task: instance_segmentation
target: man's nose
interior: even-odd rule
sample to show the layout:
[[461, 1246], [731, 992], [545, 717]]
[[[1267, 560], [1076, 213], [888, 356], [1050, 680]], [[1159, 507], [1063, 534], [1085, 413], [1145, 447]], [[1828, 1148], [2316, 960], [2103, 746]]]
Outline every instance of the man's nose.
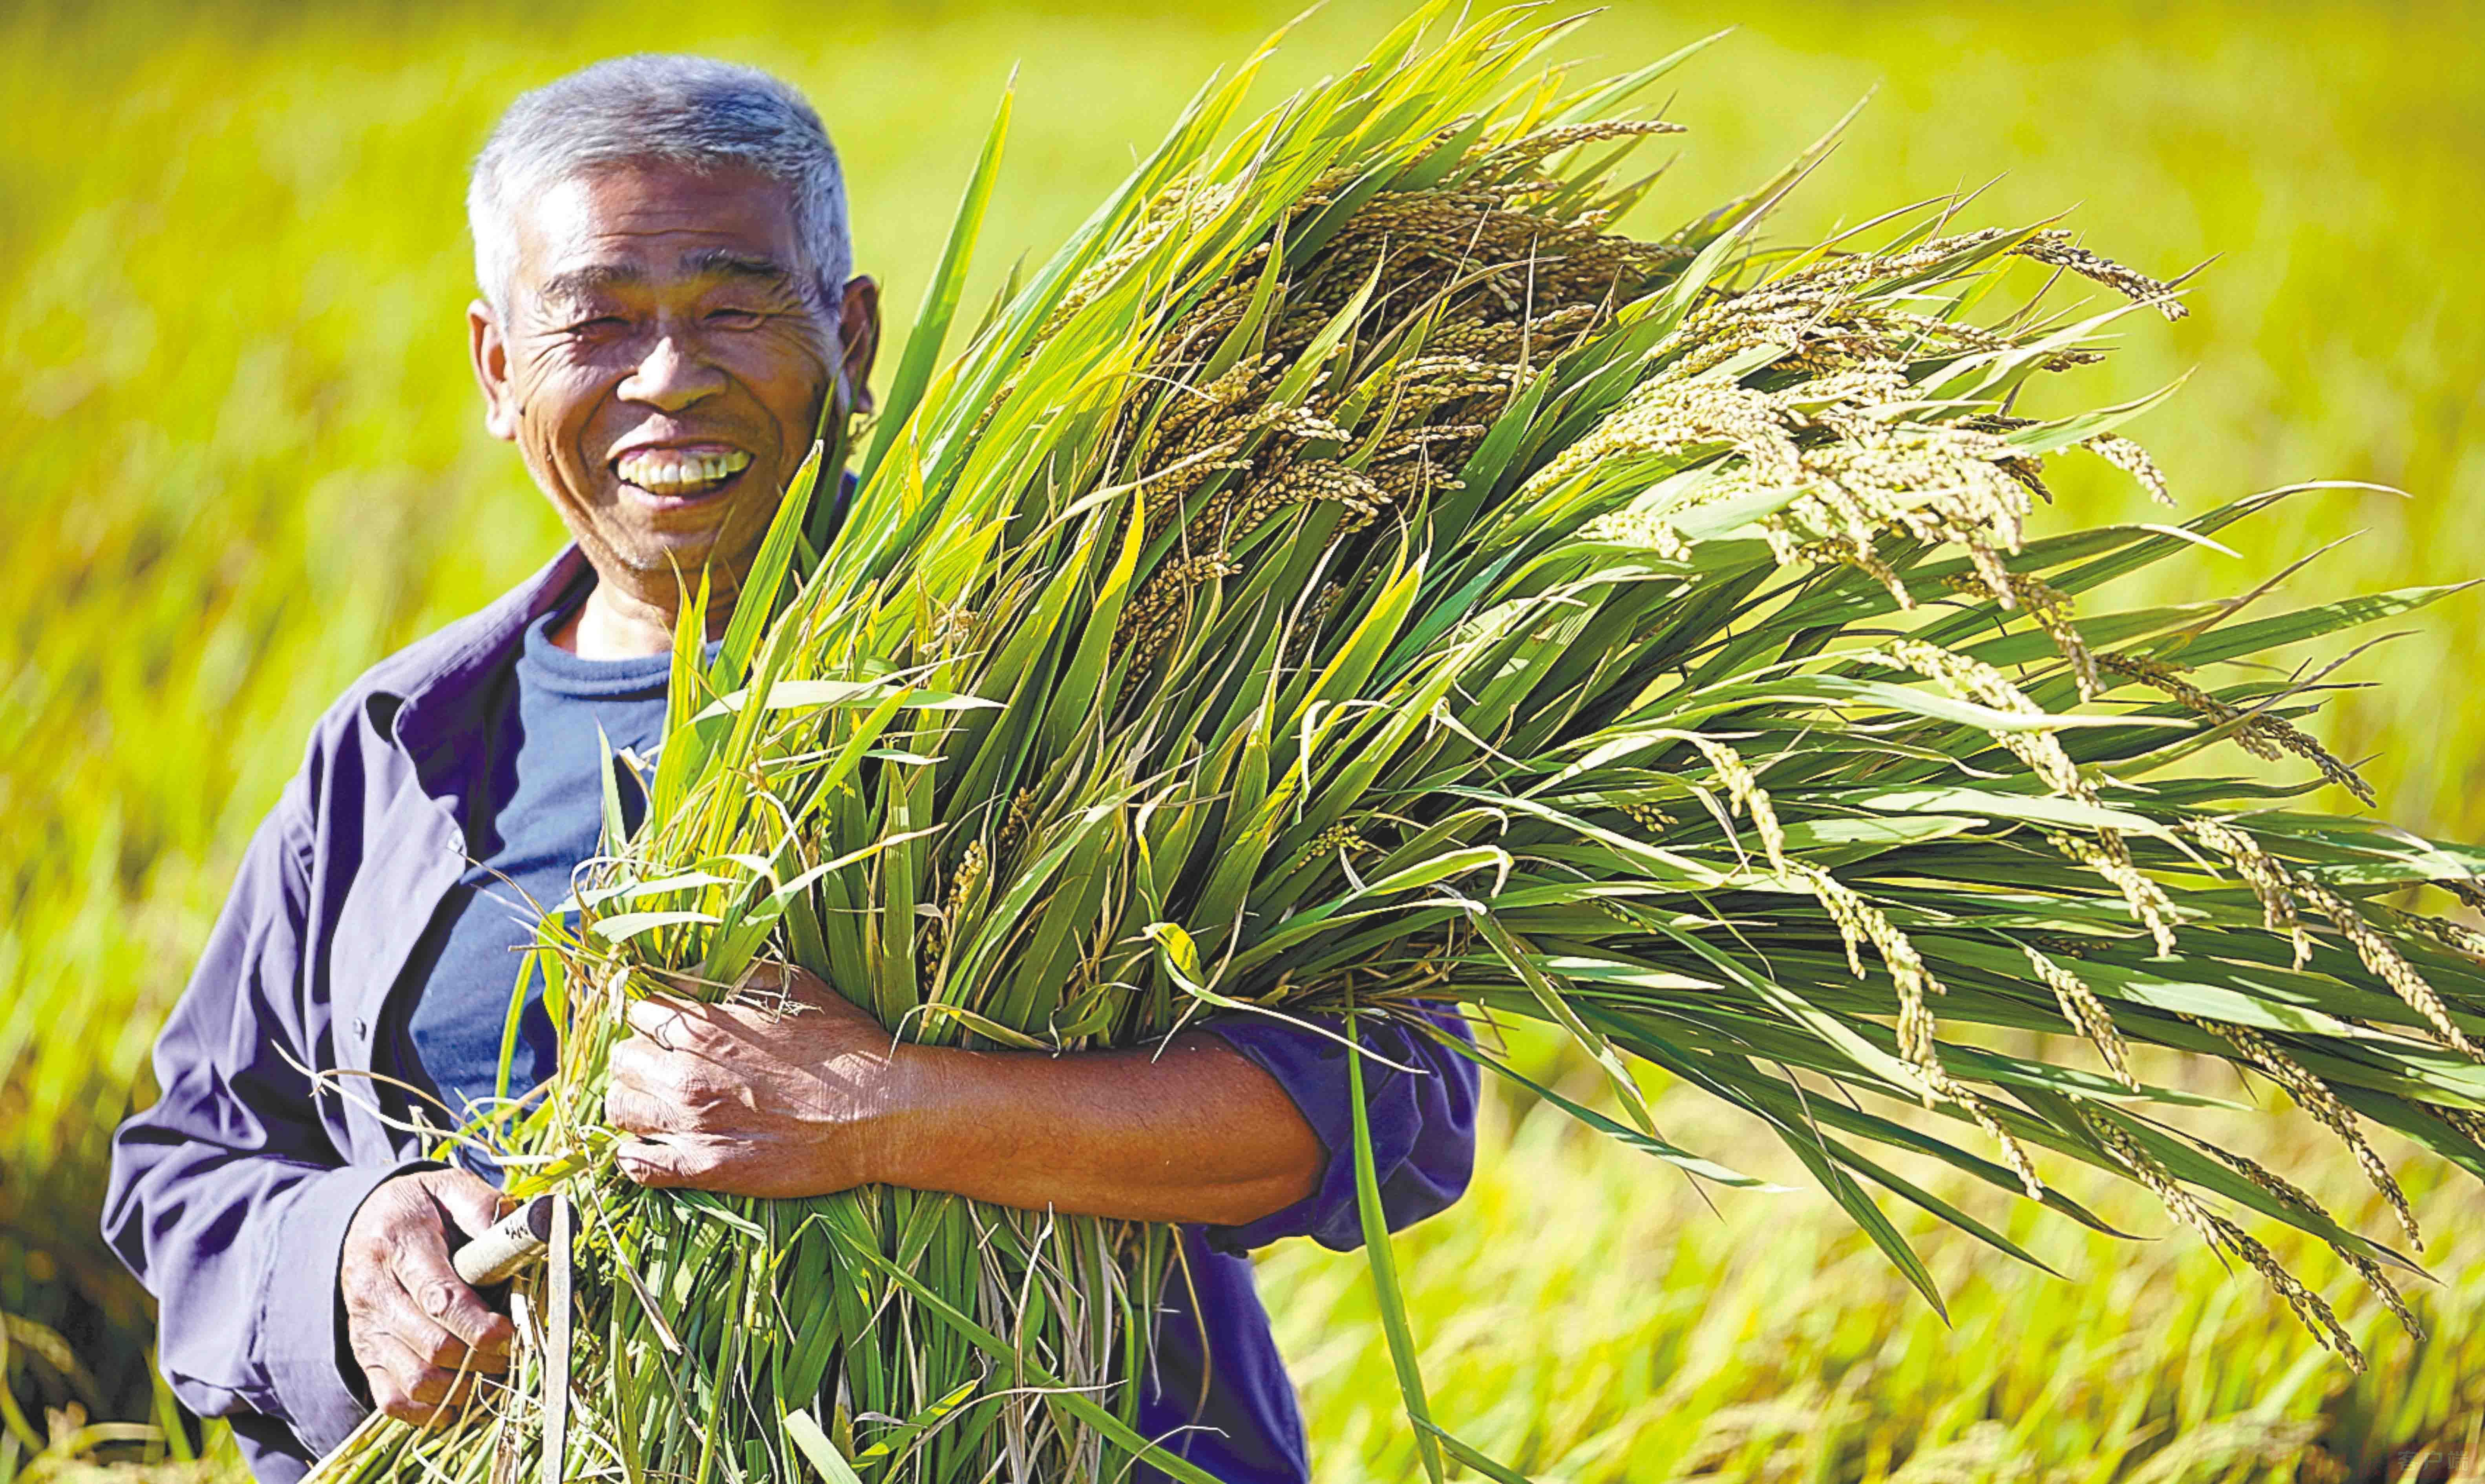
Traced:
[[647, 404], [667, 413], [680, 410], [722, 390], [725, 380], [723, 371], [684, 347], [675, 336], [667, 334], [660, 337], [616, 391], [620, 399]]

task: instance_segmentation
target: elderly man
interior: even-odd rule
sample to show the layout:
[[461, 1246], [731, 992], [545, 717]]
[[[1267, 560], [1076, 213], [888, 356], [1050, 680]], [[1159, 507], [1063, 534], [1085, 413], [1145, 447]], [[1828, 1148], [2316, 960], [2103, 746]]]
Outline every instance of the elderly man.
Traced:
[[[155, 1048], [161, 1100], [119, 1130], [105, 1234], [161, 1302], [161, 1367], [184, 1403], [231, 1420], [261, 1480], [290, 1481], [371, 1410], [430, 1419], [466, 1400], [456, 1373], [504, 1367], [511, 1323], [455, 1277], [449, 1255], [499, 1210], [488, 1159], [426, 1160], [422, 1128], [456, 1125], [548, 1076], [556, 1050], [536, 985], [515, 972], [540, 903], [558, 903], [596, 843], [609, 765], [636, 827], [640, 778], [602, 745], [647, 754], [661, 744], [668, 657], [686, 575], [714, 584], [710, 640], [821, 416], [865, 411], [878, 329], [876, 285], [852, 274], [840, 168], [817, 116], [796, 92], [763, 74], [696, 58], [630, 57], [591, 67], [520, 99], [478, 160], [468, 204], [483, 297], [469, 308], [469, 342], [491, 433], [511, 443], [575, 539], [544, 568], [492, 606], [380, 662], [320, 718], [303, 766], [256, 834], [199, 967]], [[1023, 1206], [1181, 1224], [1196, 1296], [1156, 1317], [1139, 1415], [1145, 1430], [1222, 1479], [1304, 1480], [1304, 1435], [1242, 1253], [1290, 1234], [1347, 1248], [1358, 1240], [1342, 1054], [1332, 1041], [1285, 1023], [1208, 1024], [1152, 1052], [1058, 1055], [903, 1048], [825, 985], [793, 985], [820, 1013], [773, 1018], [738, 1009], [648, 1002], [616, 1054], [609, 1108], [630, 1177], [753, 1196], [812, 1195], [880, 1181]], [[1378, 1072], [1366, 1091], [1390, 1219], [1410, 1222], [1454, 1201], [1469, 1174], [1474, 1071], [1465, 1062], [1411, 1035], [1379, 1048], [1421, 1073]]]

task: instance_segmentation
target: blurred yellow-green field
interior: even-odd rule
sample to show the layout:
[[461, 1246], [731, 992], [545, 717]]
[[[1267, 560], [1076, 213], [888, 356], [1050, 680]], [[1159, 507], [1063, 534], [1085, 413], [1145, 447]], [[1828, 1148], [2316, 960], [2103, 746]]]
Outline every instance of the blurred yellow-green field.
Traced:
[[[539, 4], [14, 5], [0, 14], [0, 1301], [11, 1387], [34, 1410], [0, 1432], [0, 1479], [45, 1428], [39, 1404], [144, 1416], [145, 1310], [93, 1234], [105, 1135], [143, 1086], [145, 1048], [187, 972], [243, 839], [293, 766], [309, 720], [359, 669], [510, 584], [555, 548], [559, 525], [478, 418], [460, 323], [472, 284], [460, 204], [466, 162], [513, 93], [601, 55], [696, 49], [771, 67], [813, 94], [846, 155], [861, 267], [882, 279], [901, 333], [994, 102], [1016, 67], [1018, 118], [978, 278], [1051, 250], [1210, 72], [1289, 17], [1284, 3]], [[1668, 114], [1693, 128], [1634, 227], [1655, 232], [1759, 181], [1869, 94], [1870, 103], [1774, 228], [1791, 239], [1957, 190], [1976, 225], [2068, 213], [2096, 248], [2162, 276], [2211, 258], [2180, 325], [2127, 319], [2125, 349], [2089, 384], [2098, 400], [2190, 382], [2138, 426], [2191, 508], [2295, 479], [2369, 480], [2407, 492], [2315, 491], [2170, 578], [2191, 596], [2240, 590], [2316, 547], [2356, 538], [2287, 582], [2301, 599], [2485, 575], [2485, 299], [2476, 263], [2485, 175], [2485, 9], [2473, 5], [1623, 2], [1565, 48], [1618, 67], [1738, 26], [1682, 73]], [[2347, 1302], [2375, 1367], [2361, 1379], [2325, 1358], [2252, 1275], [2232, 1276], [2133, 1194], [2078, 1190], [2145, 1241], [2116, 1244], [1983, 1208], [2062, 1271], [2059, 1279], [1914, 1226], [1952, 1300], [1947, 1327], [1815, 1193], [1729, 1194], [1713, 1210], [1681, 1181], [1511, 1103], [1493, 1106], [1475, 1193], [1405, 1242], [1437, 1406], [1471, 1441], [1545, 1479], [2441, 1478], [2485, 1421], [2485, 1200], [2437, 1168], [2411, 1171], [2440, 1283], [2416, 1297], [2435, 1337], [2417, 1343]], [[2485, 835], [2485, 714], [2467, 689], [2485, 634], [2484, 596], [2453, 599], [2351, 669], [2376, 687], [2343, 695], [2316, 726], [2341, 755], [2365, 758], [2393, 818], [2442, 834]], [[1263, 1267], [1326, 1478], [1404, 1479], [1414, 1469], [1356, 1259], [1285, 1250]], [[1305, 21], [1270, 71], [1267, 97], [1359, 51], [1397, 8], [1344, 0]], [[2244, 1140], [2369, 1219], [2344, 1153], [2299, 1116]], [[2062, 471], [2060, 524], [2150, 517], [2141, 493], [2104, 468]], [[1774, 1171], [1754, 1138], [1677, 1088], [1658, 1102], [1673, 1138]], [[2280, 1245], [2303, 1273], [2332, 1277], [2326, 1256]]]

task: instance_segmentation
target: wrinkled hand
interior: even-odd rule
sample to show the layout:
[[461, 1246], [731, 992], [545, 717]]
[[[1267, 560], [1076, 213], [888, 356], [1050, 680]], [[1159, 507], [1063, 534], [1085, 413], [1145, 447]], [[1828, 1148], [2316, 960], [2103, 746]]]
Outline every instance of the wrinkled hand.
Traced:
[[[829, 1194], [881, 1178], [899, 1098], [897, 1066], [888, 1033], [812, 975], [785, 970], [789, 1011], [747, 1003], [711, 1004], [662, 997], [634, 1002], [626, 1013], [632, 1033], [613, 1049], [605, 1116], [628, 1136], [614, 1149], [621, 1173], [642, 1185], [776, 1198]], [[771, 990], [779, 983], [765, 970], [753, 983]]]
[[449, 1420], [471, 1398], [478, 1375], [503, 1373], [515, 1328], [456, 1276], [449, 1254], [458, 1240], [482, 1233], [498, 1219], [504, 1205], [498, 1189], [468, 1172], [445, 1169], [398, 1175], [382, 1183], [365, 1200], [349, 1226], [342, 1249], [339, 1283], [347, 1322], [349, 1346], [378, 1410], [399, 1420], [428, 1425]]

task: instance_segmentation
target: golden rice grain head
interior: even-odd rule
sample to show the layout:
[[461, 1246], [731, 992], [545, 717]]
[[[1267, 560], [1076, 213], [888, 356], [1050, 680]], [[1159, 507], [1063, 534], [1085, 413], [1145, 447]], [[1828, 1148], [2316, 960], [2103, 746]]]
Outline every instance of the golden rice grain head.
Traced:
[[1764, 854], [1773, 869], [1784, 874], [1791, 869], [1785, 853], [1785, 833], [1768, 796], [1744, 759], [1731, 744], [1694, 732], [1685, 738], [1709, 764], [1733, 804], [1749, 817], [1762, 843]]
[[[2205, 1142], [2199, 1147], [2245, 1177], [2300, 1211], [2330, 1219], [2330, 1214], [2306, 1192], [2249, 1157]], [[2426, 1328], [2407, 1307], [2394, 1282], [2380, 1265], [2362, 1253], [2333, 1240], [2326, 1243], [2340, 1259], [2355, 1269], [2414, 1338], [2426, 1338]]]
[[1143, 542], [1152, 543], [1175, 523], [1186, 505], [1208, 482], [1220, 474], [1247, 471], [1253, 466], [1251, 460], [1226, 456], [1240, 451], [1240, 440], [1210, 446], [1174, 465], [1140, 479], [1135, 492], [1145, 504]]
[[[1922, 640], [1901, 638], [1889, 641], [1876, 650], [1857, 653], [1856, 660], [1909, 670], [1933, 681], [1952, 696], [2015, 715], [2043, 715], [2047, 714], [1997, 669], [1980, 661]], [[1995, 728], [1987, 734], [2056, 793], [2087, 802], [2095, 802], [2096, 793], [2051, 730], [2026, 731]]]
[[999, 848], [1005, 854], [1026, 838], [1032, 826], [1037, 803], [1037, 796], [1033, 787], [1022, 787], [1013, 794], [998, 838]]
[[1433, 459], [1428, 457], [1398, 461], [1374, 471], [1370, 475], [1380, 491], [1379, 505], [1408, 505], [1434, 493], [1464, 489], [1464, 483]]
[[1960, 1107], [2000, 1147], [2006, 1163], [2021, 1179], [2024, 1193], [2032, 1200], [2043, 1200], [2045, 1188], [2025, 1148], [1993, 1113], [1985, 1101], [1963, 1084], [1945, 1075], [1941, 1080], [1940, 1094]]
[[[1907, 329], [1935, 347], [1980, 352], [2008, 351], [2020, 343], [2016, 337], [1976, 324], [1915, 313], [1874, 301], [1865, 312], [1884, 327]], [[2101, 351], [2067, 349], [2050, 353], [2040, 364], [2043, 369], [2059, 372], [2101, 363], [2105, 358]], [[2034, 419], [2010, 419], [2024, 425]]]
[[2249, 752], [2269, 762], [2288, 753], [2313, 763], [2325, 780], [2344, 788], [2365, 804], [2377, 803], [2377, 796], [2368, 783], [2348, 765], [2329, 752], [2319, 742], [2284, 718], [2265, 712], [2248, 712], [2209, 693], [2182, 679], [2175, 666], [2144, 657], [2122, 655], [2100, 658], [2102, 668], [2154, 688], [2222, 727], [2231, 727], [2230, 736]]
[[1116, 628], [1112, 648], [1117, 658], [1127, 656], [1133, 670], [1144, 669], [1179, 635], [1196, 593], [1242, 570], [1221, 553], [1200, 554], [1167, 563], [1129, 603]]
[[2104, 1004], [2082, 979], [2035, 948], [2022, 944], [2022, 948], [2038, 981], [2054, 992], [2065, 1020], [2094, 1045], [2115, 1079], [2133, 1092], [2140, 1086], [2128, 1066], [2127, 1047]]
[[1743, 457], [1756, 479], [1771, 487], [1789, 486], [1802, 479], [1801, 456], [1790, 431], [1791, 414], [1776, 397], [1719, 378], [1687, 382], [1660, 379], [1641, 384], [1591, 430], [1531, 476], [1517, 498], [1522, 500], [1549, 492], [1610, 459], [1639, 456], [1672, 456], [1717, 445]]
[[1833, 256], [1816, 266], [1781, 282], [1805, 283], [1809, 288], [1848, 287], [1879, 280], [1909, 277], [1940, 267], [1958, 255], [2012, 235], [2012, 229], [1995, 227], [1929, 239], [1911, 248], [1885, 254], [1864, 253]]
[[2481, 1148], [2485, 1148], [2485, 1114], [2474, 1110], [2434, 1103], [2418, 1104], [2429, 1114]]
[[2171, 285], [2075, 245], [2068, 229], [2049, 229], [2037, 232], [2012, 251], [2032, 259], [2063, 269], [2105, 285], [2134, 301], [2157, 309], [2169, 321], [2184, 318], [2188, 312]]
[[2166, 477], [2143, 445], [2123, 436], [2110, 432], [2094, 435], [2078, 445], [2132, 476], [2157, 503], [2171, 507], [2174, 505]]
[[1692, 548], [1671, 522], [1647, 513], [1626, 509], [1607, 513], [1584, 525], [1578, 532], [1581, 540], [1645, 549], [1663, 560], [1679, 561], [1690, 559]]
[[2395, 920], [2403, 927], [2468, 957], [2485, 963], [2485, 933], [2466, 925], [2425, 914], [2406, 913], [2397, 915]]
[[2327, 1084], [2296, 1061], [2272, 1038], [2253, 1028], [2184, 1013], [2185, 1020], [2221, 1038], [2294, 1098], [2296, 1102], [2346, 1145], [2361, 1171], [2390, 1206], [2412, 1244], [2421, 1250], [2422, 1238], [2407, 1198], [2390, 1171], [2364, 1136], [2353, 1113]]
[[2253, 718], [2253, 725], [2280, 748], [2314, 764], [2326, 781], [2343, 788], [2367, 806], [2377, 803], [2378, 796], [2369, 783], [2349, 765], [2329, 752], [2318, 741], [2282, 718], [2264, 715]]
[[2195, 837], [2232, 865], [2253, 892], [2263, 910], [2265, 928], [2288, 935], [2293, 954], [2293, 966], [2300, 971], [2308, 962], [2312, 950], [2311, 938], [2303, 924], [2287, 868], [2249, 834], [2221, 821], [2202, 819], [2192, 821], [2188, 828]]
[[1995, 460], [1995, 467], [2023, 486], [2035, 498], [2050, 503], [2054, 500], [2054, 494], [2043, 478], [2043, 467], [2041, 459], [2032, 456]]
[[1806, 886], [1826, 910], [1845, 942], [1849, 966], [1859, 979], [1864, 975], [1859, 944], [1869, 940], [1891, 975], [1898, 999], [1897, 1029], [1899, 1055], [1922, 1078], [1921, 1097], [1928, 1109], [1941, 1100], [1950, 1085], [1939, 1059], [1936, 1039], [1937, 1026], [1926, 997], [1947, 991], [1930, 973], [1911, 940], [1876, 908], [1824, 869], [1798, 862], [1787, 874]]
[[2175, 667], [2147, 657], [2124, 653], [2098, 657], [2098, 666], [2104, 671], [2144, 684], [2169, 695], [2180, 705], [2222, 725], [2241, 721], [2232, 735], [2239, 746], [2265, 761], [2277, 761], [2281, 754], [2275, 743], [2260, 730], [2250, 724], [2247, 714], [2201, 689], [2184, 678]]
[[2229, 1221], [2210, 1211], [2159, 1162], [2111, 1118], [2087, 1104], [2078, 1104], [2078, 1113], [2087, 1128], [2179, 1220], [2191, 1227], [2213, 1247], [2243, 1257], [2280, 1295], [2310, 1329], [2359, 1371], [2365, 1367], [2363, 1358], [2325, 1302], [2283, 1269], [2267, 1250]]
[[1900, 610], [1912, 610], [1917, 605], [1912, 593], [1898, 574], [1870, 548], [1843, 534], [1799, 542], [1785, 522], [1773, 517], [1763, 524], [1763, 534], [1780, 565], [1789, 567], [1799, 561], [1851, 567], [1881, 582]]
[[2036, 623], [2070, 668], [2080, 699], [2091, 702], [2104, 692], [2096, 659], [2074, 625], [2072, 600], [2033, 573], [2006, 572], [2003, 593], [1994, 594], [1980, 575], [1963, 574], [1947, 579], [1944, 585], [1957, 591], [1992, 595], [2002, 607], [2018, 609]]
[[1482, 422], [1460, 422], [1428, 426], [1393, 428], [1379, 436], [1372, 445], [1371, 463], [1383, 464], [1406, 458], [1424, 456], [1428, 451], [1439, 450], [1445, 459], [1462, 459], [1465, 446], [1479, 442], [1489, 432], [1489, 425]]
[[2212, 1212], [2207, 1219], [2218, 1234], [2219, 1244], [2244, 1258], [2289, 1306], [2307, 1325], [2355, 1371], [2361, 1372], [2368, 1368], [2366, 1360], [2326, 1301], [2288, 1272], [2267, 1249], [2229, 1219]]
[[1168, 185], [1149, 202], [1127, 236], [1072, 280], [1031, 344], [1040, 343], [1054, 334], [1130, 268], [1176, 233], [1194, 229], [1228, 207], [1241, 188], [1237, 184], [1180, 179]]
[[1465, 161], [1481, 171], [1503, 175], [1566, 149], [1616, 139], [1687, 132], [1684, 125], [1665, 121], [1608, 120], [1543, 128], [1502, 144], [1480, 146], [1469, 151]]
[[1995, 464], [2010, 454], [1994, 435], [1949, 425], [1870, 424], [1848, 428], [1841, 438], [1803, 448], [1800, 461], [1805, 482], [1827, 481], [1867, 511], [1875, 526], [1888, 526], [1927, 543], [1953, 542], [1968, 548], [1972, 558], [1990, 542], [2018, 552], [2033, 504], [2028, 490]]
[[2177, 950], [2174, 932], [2177, 911], [2160, 885], [2137, 866], [2119, 831], [2099, 828], [2090, 837], [2057, 831], [2048, 836], [2061, 853], [2097, 873], [2119, 891], [2132, 917], [2148, 931], [2160, 955], [2171, 956]]
[[1665, 831], [1679, 823], [1675, 818], [1652, 805], [1642, 802], [1625, 802], [1617, 806], [1623, 814], [1650, 836], [1652, 840], [1662, 838]]
[[2298, 895], [2319, 908], [2355, 949], [2361, 960], [2404, 1002], [2418, 1012], [2445, 1044], [2475, 1060], [2485, 1061], [2485, 1055], [2452, 1020], [2444, 1002], [2423, 976], [2365, 919], [2351, 901], [2318, 879], [2297, 876], [2290, 883]]
[[1281, 510], [1320, 502], [1336, 503], [1349, 511], [1356, 526], [1375, 516], [1391, 499], [1390, 492], [1371, 477], [1335, 460], [1313, 460], [1284, 466], [1242, 490], [1230, 514], [1220, 511], [1215, 539], [1221, 544], [1243, 535]]
[[1859, 980], [1866, 977], [1860, 951], [1871, 938], [1871, 931], [1865, 919], [1865, 907], [1860, 898], [1825, 871], [1808, 868], [1799, 874], [1840, 931], [1851, 974]]
[[982, 839], [978, 838], [969, 842], [957, 868], [948, 901], [949, 909], [954, 913], [969, 898], [982, 880], [989, 868], [989, 853]]
[[1288, 862], [1282, 875], [1290, 876], [1315, 861], [1333, 854], [1351, 856], [1373, 852], [1379, 848], [1363, 838], [1352, 825], [1341, 822], [1320, 831]]

